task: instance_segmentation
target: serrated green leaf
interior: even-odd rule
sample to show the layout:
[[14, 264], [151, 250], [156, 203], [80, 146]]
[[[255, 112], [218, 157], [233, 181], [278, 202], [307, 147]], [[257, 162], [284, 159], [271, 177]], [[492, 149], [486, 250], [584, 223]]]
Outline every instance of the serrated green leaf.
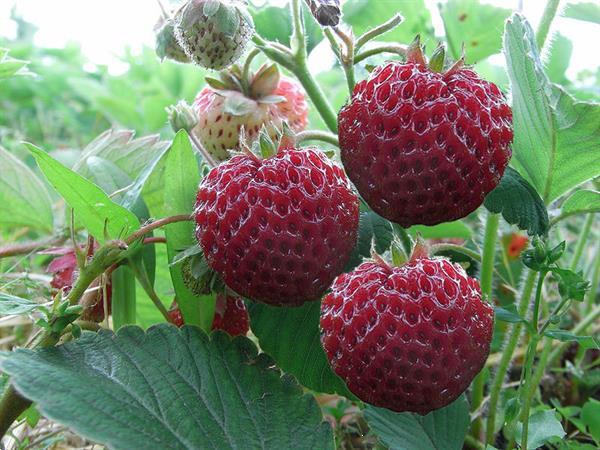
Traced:
[[[200, 180], [199, 165], [186, 132], [182, 130], [177, 133], [167, 156], [165, 175], [164, 202], [164, 209], [168, 215], [192, 214]], [[214, 313], [214, 296], [208, 296], [198, 297], [186, 287], [181, 272], [181, 265], [170, 264], [169, 267], [178, 304], [184, 318], [185, 323], [201, 326], [204, 330], [210, 330]], [[195, 244], [194, 233], [194, 226], [192, 221], [172, 223], [164, 228], [167, 240], [167, 250], [170, 263], [178, 254]]]
[[40, 168], [50, 183], [65, 200], [74, 211], [77, 217], [95, 239], [101, 243], [105, 241], [104, 231], [105, 227], [109, 237], [115, 239], [127, 236], [140, 227], [139, 219], [130, 211], [115, 203], [96, 185], [61, 164], [52, 158], [45, 152], [32, 144], [26, 143], [25, 145], [35, 158]]
[[252, 330], [259, 340], [261, 349], [270, 355], [285, 372], [294, 375], [302, 385], [315, 391], [332, 394], [336, 393], [347, 397], [354, 398], [342, 380], [332, 370], [320, 342], [319, 320], [320, 314], [320, 302], [308, 302], [300, 307], [276, 307], [252, 302], [248, 302]]
[[552, 268], [551, 270], [558, 280], [558, 284], [559, 292], [562, 298], [570, 300], [583, 301], [585, 294], [590, 287], [590, 283], [584, 279], [582, 273], [577, 273], [571, 270], [556, 268]]
[[15, 296], [7, 293], [0, 292], [0, 316], [19, 315], [28, 314], [40, 308], [42, 305], [34, 301]]
[[549, 225], [548, 212], [541, 198], [534, 188], [515, 170], [508, 166], [498, 186], [485, 197], [484, 206], [490, 211], [494, 213], [501, 213], [505, 220], [510, 224], [517, 225], [519, 229], [527, 230], [529, 235], [546, 235]]
[[513, 105], [514, 138], [512, 163], [535, 188], [547, 204], [584, 182], [600, 175], [600, 152], [594, 151], [600, 143], [600, 104], [577, 101], [558, 86], [551, 84], [544, 72], [531, 26], [522, 15], [516, 13], [507, 21], [504, 38], [504, 46], [512, 93]]
[[365, 417], [372, 430], [386, 446], [394, 450], [459, 450], [463, 448], [464, 439], [470, 423], [468, 403], [463, 395], [453, 403], [444, 408], [432, 412], [424, 416], [407, 413], [396, 413], [389, 410], [368, 405], [365, 410]]
[[79, 434], [116, 450], [140, 448], [171, 449], [238, 448], [249, 449], [333, 449], [332, 427], [323, 420], [317, 404], [312, 396], [304, 394], [296, 381], [273, 367], [273, 361], [264, 354], [259, 354], [252, 341], [242, 337], [232, 339], [224, 333], [214, 333], [210, 338], [198, 328], [187, 326], [181, 329], [163, 324], [150, 328], [146, 334], [138, 327], [126, 326], [115, 334], [105, 330], [96, 333], [84, 332], [80, 339], [60, 346], [38, 351], [19, 349], [2, 359], [2, 370], [11, 375], [11, 380], [19, 391], [36, 403], [44, 416], [70, 427]]
[[217, 10], [215, 15], [215, 19], [217, 23], [217, 27], [224, 35], [230, 39], [234, 37], [239, 27], [240, 23], [240, 19], [237, 12], [235, 7], [222, 4], [221, 3], [221, 7]]
[[[532, 450], [537, 449], [546, 443], [550, 439], [555, 437], [562, 438], [566, 434], [560, 422], [556, 417], [556, 412], [553, 410], [543, 410], [535, 413], [529, 417], [529, 424], [527, 440], [527, 449], [523, 450]], [[516, 432], [517, 441], [519, 442], [521, 438], [522, 426], [519, 422]]]
[[443, 21], [450, 52], [455, 60], [460, 59], [463, 45], [465, 49], [466, 63], [472, 64], [500, 51], [502, 46], [502, 33], [504, 22], [510, 14], [510, 10], [480, 3], [476, 0], [451, 0], [440, 5], [440, 11]]
[[568, 3], [563, 13], [564, 17], [600, 24], [600, 6], [598, 3], [586, 2], [580, 2], [576, 3]]
[[0, 147], [0, 165], [2, 172], [0, 179], [0, 224], [8, 226], [28, 226], [42, 231], [51, 232], [53, 228], [53, 218], [51, 198], [45, 186], [30, 168], [6, 150]]

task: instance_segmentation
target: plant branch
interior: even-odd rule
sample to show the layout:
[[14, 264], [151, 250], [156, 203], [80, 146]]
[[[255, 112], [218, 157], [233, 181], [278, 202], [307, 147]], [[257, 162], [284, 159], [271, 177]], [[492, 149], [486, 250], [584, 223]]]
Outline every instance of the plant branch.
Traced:
[[302, 141], [316, 140], [332, 144], [339, 147], [339, 141], [337, 135], [328, 132], [317, 130], [306, 130], [296, 134], [296, 141], [299, 143], [304, 142]]
[[127, 245], [130, 245], [148, 233], [156, 229], [164, 226], [170, 224], [180, 222], [193, 220], [190, 215], [176, 215], [156, 220], [145, 225], [127, 237], [124, 241]]
[[143, 243], [145, 245], [160, 243], [165, 243], [167, 242], [165, 237], [147, 237], [149, 238], [144, 238]]
[[[486, 220], [483, 245], [483, 252], [481, 260], [480, 279], [481, 290], [484, 301], [491, 302], [496, 245], [500, 216], [496, 214], [489, 213]], [[483, 400], [485, 383], [483, 378], [483, 374], [480, 372], [473, 381], [473, 386], [471, 404], [472, 411], [478, 410]], [[473, 421], [471, 435], [479, 440], [482, 428], [482, 421], [480, 417]]]
[[385, 44], [383, 45], [377, 46], [363, 51], [357, 54], [354, 59], [354, 63], [357, 64], [370, 57], [378, 54], [385, 53], [389, 53], [396, 54], [402, 56], [406, 56], [406, 47], [401, 45], [395, 44]]
[[26, 254], [58, 245], [62, 244], [66, 239], [63, 237], [55, 237], [39, 241], [20, 244], [13, 244], [0, 248], [0, 259], [8, 257], [16, 256]]
[[366, 32], [362, 35], [356, 39], [356, 50], [358, 50], [368, 42], [377, 37], [391, 30], [400, 24], [404, 19], [400, 14], [397, 14], [384, 23]]
[[187, 133], [190, 140], [195, 148], [209, 167], [212, 168], [217, 167], [218, 163], [212, 156], [203, 146], [194, 133], [190, 131]]

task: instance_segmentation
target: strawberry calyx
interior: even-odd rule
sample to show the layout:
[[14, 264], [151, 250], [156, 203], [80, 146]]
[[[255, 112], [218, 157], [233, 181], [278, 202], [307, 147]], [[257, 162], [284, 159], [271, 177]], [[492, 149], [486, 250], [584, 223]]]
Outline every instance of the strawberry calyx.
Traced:
[[407, 62], [424, 66], [433, 72], [437, 73], [441, 73], [445, 75], [451, 75], [464, 67], [465, 63], [464, 46], [463, 48], [461, 57], [451, 66], [447, 70], [443, 70], [446, 65], [446, 53], [445, 46], [440, 42], [434, 51], [428, 62], [424, 52], [424, 48], [421, 44], [420, 39], [420, 35], [417, 35], [407, 49]]
[[272, 104], [284, 102], [285, 98], [278, 95], [273, 95], [279, 84], [281, 76], [278, 68], [276, 64], [264, 64], [255, 72], [243, 70], [236, 64], [229, 69], [219, 72], [219, 78], [209, 77], [205, 77], [205, 81], [213, 90], [218, 95], [225, 97], [225, 111], [236, 116], [242, 116], [256, 109], [257, 103], [266, 104]]

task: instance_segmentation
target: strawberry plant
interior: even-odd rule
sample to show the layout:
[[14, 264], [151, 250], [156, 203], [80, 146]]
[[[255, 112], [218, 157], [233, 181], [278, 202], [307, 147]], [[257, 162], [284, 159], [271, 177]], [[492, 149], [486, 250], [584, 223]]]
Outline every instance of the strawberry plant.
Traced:
[[[20, 92], [34, 92], [36, 66], [0, 48], [0, 99], [7, 117], [0, 118], [6, 140], [0, 150], [0, 307], [1, 377], [0, 428], [3, 448], [49, 448], [78, 441], [118, 449], [206, 448], [281, 449], [591, 449], [600, 447], [599, 316], [600, 108], [597, 79], [590, 85], [567, 76], [570, 41], [550, 32], [554, 18], [600, 23], [597, 4], [548, 1], [536, 31], [523, 14], [471, 0], [449, 0], [439, 7], [445, 35], [437, 36], [424, 1], [289, 0], [285, 6], [247, 4], [240, 0], [183, 0], [171, 10], [163, 5], [155, 27], [155, 55], [132, 58], [130, 73], [120, 78], [100, 77], [72, 82], [79, 95], [55, 106], [59, 117], [73, 105], [86, 113], [75, 127], [70, 110], [63, 132], [44, 138], [40, 125], [19, 127], [20, 117], [32, 117], [37, 110], [28, 100], [24, 115], [16, 114]], [[94, 133], [87, 120], [96, 107], [100, 124], [115, 123], [84, 147], [79, 141]], [[65, 140], [74, 146], [67, 157], [47, 147]], [[333, 68], [314, 59], [329, 52]], [[504, 66], [497, 66], [492, 56], [503, 55]]]

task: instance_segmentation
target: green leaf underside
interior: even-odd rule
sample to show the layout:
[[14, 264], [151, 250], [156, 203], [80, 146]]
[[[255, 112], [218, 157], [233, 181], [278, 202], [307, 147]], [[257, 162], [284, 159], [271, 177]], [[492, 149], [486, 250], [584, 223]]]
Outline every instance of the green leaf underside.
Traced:
[[97, 333], [84, 332], [81, 339], [62, 346], [36, 351], [19, 349], [2, 360], [2, 369], [9, 374], [17, 389], [35, 402], [45, 416], [73, 428], [77, 433], [117, 450], [139, 448], [142, 441], [145, 448], [176, 449], [213, 449], [232, 448], [255, 449], [333, 449], [331, 426], [324, 422], [314, 397], [304, 394], [296, 381], [273, 367], [273, 361], [264, 354], [258, 355], [255, 345], [246, 338], [238, 337], [234, 339], [220, 332], [209, 337], [196, 327], [185, 326], [182, 330], [166, 324], [151, 327], [147, 333], [134, 326], [123, 327], [117, 334], [104, 330]]
[[527, 230], [529, 235], [545, 235], [549, 226], [549, 220], [546, 208], [541, 198], [534, 188], [515, 170], [508, 166], [498, 186], [485, 197], [484, 206], [490, 211], [494, 213], [501, 213], [505, 220], [510, 224], [516, 225], [523, 230]]
[[16, 315], [27, 314], [37, 309], [41, 306], [40, 304], [31, 300], [26, 299], [11, 295], [6, 293], [0, 292], [0, 316]]
[[104, 232], [106, 223], [106, 229], [110, 238], [115, 239], [126, 236], [140, 227], [140, 223], [136, 216], [131, 212], [114, 202], [96, 185], [59, 163], [42, 150], [31, 144], [25, 144], [36, 160], [40, 168], [50, 183], [65, 200], [74, 211], [77, 218], [98, 241], [103, 243], [105, 239]]
[[[556, 417], [556, 412], [553, 410], [538, 411], [529, 417], [529, 427], [527, 441], [527, 448], [531, 450], [539, 448], [550, 439], [556, 437], [561, 438], [566, 436], [560, 421]], [[517, 442], [520, 442], [522, 429], [521, 425], [519, 422], [516, 434]]]
[[51, 199], [45, 186], [30, 168], [6, 150], [0, 147], [0, 165], [2, 172], [0, 179], [0, 224], [11, 226], [28, 226], [48, 232], [52, 231], [53, 218]]
[[425, 416], [407, 413], [396, 413], [386, 409], [367, 406], [365, 410], [365, 417], [372, 430], [386, 446], [394, 450], [459, 450], [463, 448], [464, 438], [470, 423], [468, 403], [463, 395], [453, 403], [444, 408], [432, 412]]
[[600, 175], [600, 152], [596, 151], [600, 141], [600, 105], [591, 103], [577, 101], [558, 86], [551, 84], [544, 72], [531, 27], [523, 16], [516, 13], [505, 24], [504, 46], [513, 100], [514, 141], [512, 163], [535, 188], [541, 195], [546, 205], [580, 184]]
[[[194, 207], [198, 185], [200, 180], [199, 167], [188, 137], [185, 131], [181, 130], [176, 135], [167, 157], [165, 173], [164, 208], [167, 215], [191, 214]], [[184, 318], [185, 323], [201, 326], [204, 330], [210, 330], [214, 313], [214, 296], [197, 297], [186, 287], [181, 274], [181, 264], [169, 266], [178, 304]], [[169, 262], [172, 263], [174, 258], [184, 250], [195, 244], [193, 220], [167, 225], [165, 229]]]
[[490, 5], [482, 4], [476, 0], [451, 0], [446, 3], [439, 5], [450, 51], [455, 61], [461, 57], [463, 44], [467, 64], [472, 64], [500, 51], [502, 44], [502, 33], [504, 22], [510, 13], [509, 9], [500, 8]]
[[252, 302], [248, 302], [252, 330], [259, 340], [261, 349], [270, 355], [285, 372], [294, 375], [302, 385], [318, 392], [343, 395], [350, 398], [354, 398], [343, 381], [332, 371], [320, 341], [319, 323], [320, 307], [320, 302], [307, 302], [303, 306], [290, 308], [284, 307], [275, 307]]

